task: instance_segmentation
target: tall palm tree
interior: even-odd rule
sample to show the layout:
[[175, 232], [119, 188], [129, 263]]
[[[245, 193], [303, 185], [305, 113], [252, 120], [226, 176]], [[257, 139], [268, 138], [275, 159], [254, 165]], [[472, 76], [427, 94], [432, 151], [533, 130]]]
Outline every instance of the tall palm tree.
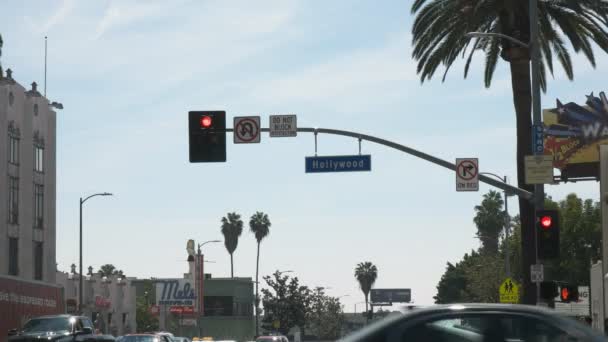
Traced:
[[259, 334], [258, 311], [259, 304], [258, 283], [259, 268], [260, 246], [262, 240], [267, 237], [269, 233], [269, 229], [271, 225], [268, 215], [262, 212], [256, 212], [250, 219], [249, 224], [251, 232], [254, 233], [257, 243], [257, 249], [256, 272], [256, 289], [255, 306], [256, 332], [256, 336], [260, 335]]
[[474, 208], [476, 214], [473, 220], [477, 227], [477, 235], [482, 243], [482, 250], [491, 254], [495, 254], [498, 253], [499, 238], [500, 234], [505, 226], [505, 214], [503, 210], [503, 206], [504, 202], [500, 193], [496, 191], [492, 190], [483, 196], [482, 203]]
[[362, 262], [357, 265], [354, 275], [357, 280], [364, 295], [365, 299], [366, 309], [366, 313], [368, 310], [368, 303], [369, 293], [371, 289], [377, 278], [377, 267], [370, 262]]
[[243, 222], [240, 215], [234, 212], [232, 213], [228, 213], [227, 216], [222, 218], [221, 232], [224, 236], [224, 243], [227, 250], [230, 255], [231, 263], [231, 278], [235, 277], [234, 276], [233, 267], [233, 254], [236, 249], [238, 245], [238, 240], [243, 230]]
[[[411, 10], [416, 16], [413, 28], [413, 56], [418, 62], [417, 70], [422, 82], [431, 78], [441, 64], [445, 66], [444, 81], [450, 67], [459, 56], [467, 56], [464, 68], [464, 77], [466, 78], [474, 53], [481, 49], [485, 55], [484, 82], [486, 87], [490, 86], [499, 57], [510, 64], [513, 98], [516, 117], [518, 186], [529, 191], [533, 190], [525, 181], [524, 156], [532, 154], [530, 55], [528, 49], [514, 44], [505, 39], [481, 38], [470, 39], [465, 36], [469, 32], [501, 33], [526, 42], [530, 36], [528, 10], [528, 0], [414, 0]], [[573, 79], [572, 62], [566, 44], [566, 39], [577, 53], [582, 51], [593, 67], [595, 60], [591, 42], [596, 43], [603, 51], [608, 51], [608, 34], [605, 29], [608, 24], [608, 5], [606, 1], [588, 0], [538, 0], [539, 40], [541, 56], [540, 81], [542, 89], [546, 90], [546, 67], [553, 76], [553, 56], [555, 55], [569, 79]], [[534, 208], [529, 201], [519, 198], [519, 210], [522, 226], [522, 268], [527, 270], [534, 260]], [[524, 279], [524, 303], [531, 304], [534, 298], [534, 292], [528, 273]]]

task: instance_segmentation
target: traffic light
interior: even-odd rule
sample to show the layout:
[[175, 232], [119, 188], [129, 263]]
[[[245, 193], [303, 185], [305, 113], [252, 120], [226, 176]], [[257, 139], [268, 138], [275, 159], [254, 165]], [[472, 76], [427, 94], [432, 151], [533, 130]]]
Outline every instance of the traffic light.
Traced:
[[200, 162], [226, 162], [226, 124], [225, 111], [189, 111], [189, 159], [191, 163]]
[[559, 290], [556, 282], [552, 281], [544, 281], [540, 283], [540, 297], [545, 300], [548, 301], [552, 300], [559, 295]]
[[536, 233], [537, 239], [538, 257], [542, 259], [556, 258], [559, 257], [560, 240], [559, 235], [560, 231], [559, 226], [559, 216], [557, 210], [538, 210], [535, 218], [536, 226]]
[[560, 300], [565, 303], [573, 302], [577, 302], [579, 298], [578, 287], [578, 286], [571, 285], [569, 284], [565, 284], [560, 287], [559, 296], [560, 296]]

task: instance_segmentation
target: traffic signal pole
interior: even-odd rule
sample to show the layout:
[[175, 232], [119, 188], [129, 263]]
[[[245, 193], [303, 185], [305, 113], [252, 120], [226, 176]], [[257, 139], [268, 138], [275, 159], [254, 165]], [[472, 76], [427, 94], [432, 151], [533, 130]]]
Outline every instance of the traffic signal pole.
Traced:
[[[303, 132], [316, 134], [320, 133], [337, 135], [350, 137], [358, 139], [372, 142], [392, 148], [422, 159], [456, 172], [456, 165], [450, 162], [395, 142], [373, 136], [350, 131], [324, 128], [316, 128], [298, 127], [296, 132]], [[530, 201], [534, 201], [534, 194], [528, 191], [506, 183], [501, 180], [494, 179], [482, 174], [478, 175], [480, 181], [492, 186], [503, 190], [507, 193], [516, 195]], [[261, 128], [261, 132], [270, 132], [269, 128]], [[234, 128], [226, 128], [225, 132], [233, 132]]]

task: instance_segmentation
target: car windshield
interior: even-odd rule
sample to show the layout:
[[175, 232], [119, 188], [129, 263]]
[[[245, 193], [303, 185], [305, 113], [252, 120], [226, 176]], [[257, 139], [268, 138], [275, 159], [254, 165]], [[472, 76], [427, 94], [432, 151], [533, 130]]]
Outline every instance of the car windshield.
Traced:
[[23, 327], [22, 331], [26, 333], [40, 332], [59, 331], [71, 331], [71, 324], [67, 318], [61, 318], [57, 317], [55, 318], [43, 318], [33, 319], [27, 322]]

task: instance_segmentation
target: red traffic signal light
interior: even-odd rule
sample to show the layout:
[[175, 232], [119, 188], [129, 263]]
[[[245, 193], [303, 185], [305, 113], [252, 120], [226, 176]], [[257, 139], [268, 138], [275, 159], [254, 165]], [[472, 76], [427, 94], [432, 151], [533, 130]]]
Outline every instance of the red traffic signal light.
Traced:
[[579, 298], [578, 287], [574, 285], [568, 284], [566, 284], [561, 286], [560, 291], [560, 300], [565, 303], [573, 302], [577, 302]]
[[543, 229], [547, 229], [551, 228], [552, 224], [552, 220], [553, 221], [551, 216], [544, 216], [540, 218], [540, 222], [541, 226]]
[[213, 122], [212, 117], [208, 115], [203, 115], [200, 120], [200, 124], [201, 128], [209, 128], [211, 127]]
[[568, 288], [566, 287], [565, 287], [561, 289], [561, 294], [560, 292], [561, 300], [564, 301], [569, 301], [570, 297], [570, 293]]

